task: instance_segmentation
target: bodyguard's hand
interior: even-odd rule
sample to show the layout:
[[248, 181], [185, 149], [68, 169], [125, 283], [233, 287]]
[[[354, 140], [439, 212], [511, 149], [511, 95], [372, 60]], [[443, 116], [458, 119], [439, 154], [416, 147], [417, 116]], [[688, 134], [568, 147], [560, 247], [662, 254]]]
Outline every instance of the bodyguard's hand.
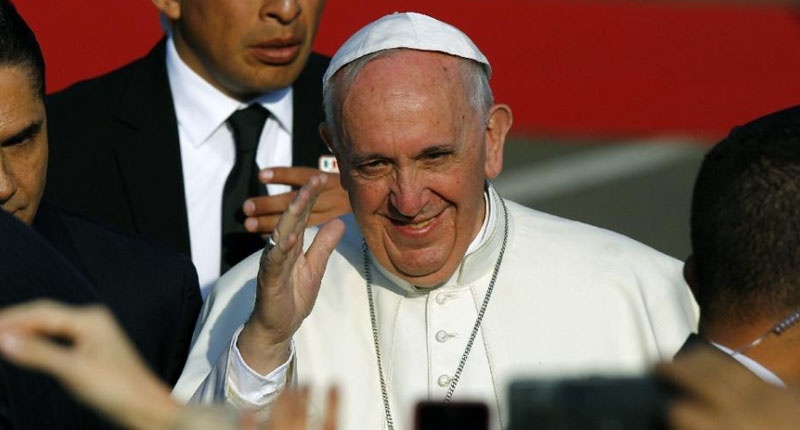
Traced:
[[[308, 221], [309, 226], [321, 224], [351, 211], [347, 194], [340, 184], [338, 174], [324, 173], [316, 169], [305, 167], [277, 167], [262, 170], [259, 174], [259, 178], [263, 183], [282, 184], [298, 187], [308, 182], [311, 177], [321, 175], [327, 176], [327, 180], [315, 201], [311, 210]], [[247, 231], [254, 233], [269, 234], [275, 229], [281, 214], [285, 212], [297, 193], [295, 190], [291, 192], [272, 196], [257, 197], [249, 199], [243, 204], [243, 210], [247, 218], [244, 225]]]
[[169, 429], [181, 408], [170, 398], [168, 388], [160, 383], [145, 365], [112, 317], [109, 311], [100, 306], [73, 307], [46, 300], [40, 300], [0, 310], [0, 352], [4, 358], [20, 366], [44, 372], [53, 376], [68, 390], [79, 399], [119, 424], [132, 429]]
[[321, 227], [308, 250], [303, 254], [303, 233], [308, 225], [314, 203], [324, 190], [329, 177], [323, 174], [310, 176], [308, 181], [296, 194], [295, 198], [281, 216], [272, 234], [275, 246], [267, 246], [261, 256], [255, 305], [251, 316], [239, 336], [237, 346], [244, 360], [252, 369], [261, 374], [269, 373], [288, 359], [290, 339], [302, 322], [310, 313], [316, 299], [328, 259], [344, 232], [344, 224], [336, 218]]

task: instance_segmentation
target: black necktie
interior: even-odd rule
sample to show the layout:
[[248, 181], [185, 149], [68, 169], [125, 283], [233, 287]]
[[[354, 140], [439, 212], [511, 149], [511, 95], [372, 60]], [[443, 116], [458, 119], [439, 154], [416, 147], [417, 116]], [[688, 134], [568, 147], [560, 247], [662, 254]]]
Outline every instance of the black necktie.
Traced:
[[247, 198], [266, 194], [266, 187], [258, 181], [258, 169], [255, 159], [259, 138], [269, 113], [266, 109], [256, 103], [246, 108], [235, 112], [229, 117], [228, 122], [232, 129], [236, 150], [235, 163], [225, 183], [222, 202], [222, 233], [221, 274], [252, 253], [264, 247], [265, 242], [258, 234], [248, 233], [244, 228], [243, 223], [245, 216], [242, 210], [242, 205]]

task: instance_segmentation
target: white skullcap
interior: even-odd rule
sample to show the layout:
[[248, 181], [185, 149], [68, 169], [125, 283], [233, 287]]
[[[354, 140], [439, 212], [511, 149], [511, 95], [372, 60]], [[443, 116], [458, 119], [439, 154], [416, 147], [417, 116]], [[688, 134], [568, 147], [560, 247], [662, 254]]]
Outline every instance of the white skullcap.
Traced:
[[410, 12], [387, 15], [365, 26], [348, 39], [339, 49], [333, 57], [323, 77], [323, 85], [326, 85], [333, 75], [344, 66], [364, 56], [377, 52], [390, 49], [403, 48], [427, 51], [434, 51], [473, 60], [482, 64], [488, 75], [491, 75], [491, 68], [487, 59], [467, 35], [453, 26], [423, 14]]

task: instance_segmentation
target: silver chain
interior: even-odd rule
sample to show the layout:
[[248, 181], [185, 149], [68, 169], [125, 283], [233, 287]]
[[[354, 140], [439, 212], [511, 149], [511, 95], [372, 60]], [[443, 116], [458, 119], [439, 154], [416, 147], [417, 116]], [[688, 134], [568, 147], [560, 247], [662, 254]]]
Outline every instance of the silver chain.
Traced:
[[[497, 259], [489, 285], [465, 349], [445, 396], [444, 402], [449, 402], [459, 381], [460, 377], [480, 328], [486, 310], [488, 306], [505, 252], [508, 238], [508, 211], [503, 199], [499, 198], [504, 214], [504, 233], [502, 245]], [[382, 358], [380, 350], [379, 337], [375, 307], [372, 289], [372, 279], [368, 256], [368, 248], [366, 241], [362, 241], [362, 255], [367, 291], [373, 338], [378, 368], [382, 396], [388, 429], [394, 430], [394, 426], [391, 411], [386, 381], [382, 367]]]

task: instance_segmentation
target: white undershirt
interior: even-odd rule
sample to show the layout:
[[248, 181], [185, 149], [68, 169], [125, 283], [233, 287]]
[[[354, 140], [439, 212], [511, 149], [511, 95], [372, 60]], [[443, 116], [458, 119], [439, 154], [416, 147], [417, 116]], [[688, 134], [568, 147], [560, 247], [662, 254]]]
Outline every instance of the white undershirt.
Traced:
[[[235, 160], [235, 147], [232, 134], [225, 121], [235, 111], [254, 103], [259, 103], [271, 112], [260, 139], [255, 161], [260, 169], [277, 166], [290, 166], [292, 162], [292, 146], [291, 142], [293, 110], [291, 87], [265, 94], [247, 103], [242, 103], [220, 92], [189, 68], [178, 55], [172, 38], [167, 39], [167, 71], [177, 117], [192, 259], [198, 273], [202, 297], [206, 296], [219, 276], [221, 249], [221, 209], [224, 184]], [[270, 196], [290, 191], [290, 187], [285, 185], [268, 185]]]

